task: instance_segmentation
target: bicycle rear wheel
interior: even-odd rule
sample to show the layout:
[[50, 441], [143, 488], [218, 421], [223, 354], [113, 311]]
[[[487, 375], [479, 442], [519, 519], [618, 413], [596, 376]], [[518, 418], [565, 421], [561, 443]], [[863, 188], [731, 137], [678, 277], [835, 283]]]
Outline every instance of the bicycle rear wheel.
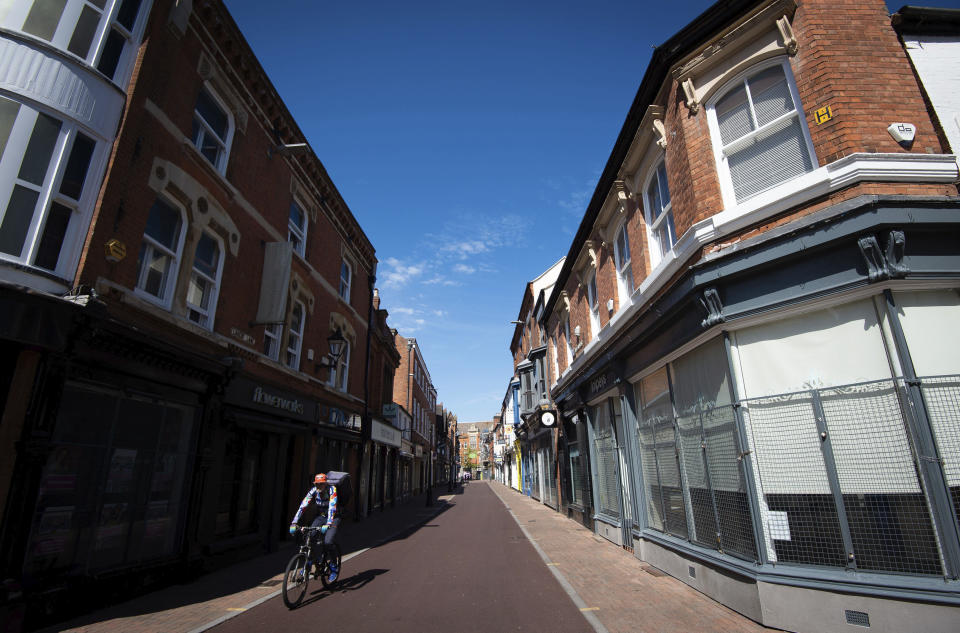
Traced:
[[321, 567], [320, 580], [325, 588], [330, 588], [335, 584], [336, 580], [331, 580], [331, 576], [333, 572], [332, 565], [335, 566], [337, 577], [338, 579], [342, 573], [341, 564], [341, 554], [339, 546], [334, 543], [324, 547], [323, 561]]
[[307, 555], [298, 552], [289, 562], [286, 569], [282, 585], [282, 595], [284, 603], [289, 609], [293, 609], [301, 603], [306, 593], [309, 580]]

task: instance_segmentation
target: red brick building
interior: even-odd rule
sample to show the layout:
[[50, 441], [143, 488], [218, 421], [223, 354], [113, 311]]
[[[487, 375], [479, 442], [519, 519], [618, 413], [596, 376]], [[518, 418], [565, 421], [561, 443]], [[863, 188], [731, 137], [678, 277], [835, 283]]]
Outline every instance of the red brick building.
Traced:
[[22, 67], [39, 71], [53, 63], [61, 70], [23, 81], [23, 103], [2, 99], [24, 136], [23, 156], [47, 149], [47, 176], [33, 175], [11, 195], [5, 218], [32, 218], [26, 232], [6, 221], [0, 270], [0, 331], [1, 495], [0, 561], [4, 577], [22, 579], [32, 609], [58, 611], [62, 595], [81, 603], [110, 585], [125, 590], [141, 582], [276, 549], [316, 471], [350, 471], [356, 493], [348, 518], [384, 502], [390, 466], [382, 435], [371, 441], [372, 419], [391, 398], [398, 356], [383, 310], [373, 303], [377, 261], [371, 244], [221, 2], [147, 3], [108, 1], [96, 22], [104, 44], [80, 61], [58, 50], [80, 55], [71, 9], [49, 33], [26, 10], [7, 13], [5, 25], [20, 34], [2, 37], [0, 58], [28, 55], [39, 61]]
[[571, 461], [562, 496], [577, 496], [571, 481], [590, 481], [596, 533], [762, 624], [794, 631], [846, 630], [851, 624], [886, 630], [948, 630], [957, 619], [960, 560], [957, 459], [960, 300], [958, 164], [937, 124], [882, 1], [752, 0], [717, 3], [656, 49], [540, 319], [548, 334], [548, 365], [568, 455], [589, 452], [589, 464]]
[[432, 473], [432, 456], [435, 445], [435, 439], [437, 392], [416, 338], [407, 338], [394, 331], [394, 347], [400, 358], [397, 376], [393, 386], [393, 400], [409, 414], [411, 420], [410, 439], [413, 452], [401, 466], [406, 474], [405, 478], [410, 484], [410, 491], [415, 495], [425, 490]]

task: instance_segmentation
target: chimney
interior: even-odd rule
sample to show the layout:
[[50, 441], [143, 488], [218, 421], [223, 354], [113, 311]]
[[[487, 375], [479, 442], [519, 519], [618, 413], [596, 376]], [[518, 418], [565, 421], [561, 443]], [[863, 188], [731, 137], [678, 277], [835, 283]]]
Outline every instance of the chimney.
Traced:
[[374, 288], [373, 293], [373, 306], [374, 310], [379, 310], [380, 304], [379, 290], [376, 288]]

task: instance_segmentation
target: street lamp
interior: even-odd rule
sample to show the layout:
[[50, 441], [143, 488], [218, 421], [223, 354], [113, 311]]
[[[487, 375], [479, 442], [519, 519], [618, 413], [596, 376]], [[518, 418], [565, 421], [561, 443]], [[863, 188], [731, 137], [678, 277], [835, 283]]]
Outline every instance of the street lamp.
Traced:
[[344, 350], [345, 340], [339, 327], [327, 338], [329, 349], [328, 355], [320, 360], [316, 367], [323, 368], [327, 368], [333, 370], [337, 365], [341, 357]]

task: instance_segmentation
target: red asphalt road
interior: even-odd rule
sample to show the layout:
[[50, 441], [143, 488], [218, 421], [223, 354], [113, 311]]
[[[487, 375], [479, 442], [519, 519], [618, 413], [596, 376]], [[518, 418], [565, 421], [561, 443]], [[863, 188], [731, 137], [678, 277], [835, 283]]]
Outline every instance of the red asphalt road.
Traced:
[[556, 580], [500, 500], [487, 485], [466, 484], [463, 494], [454, 496], [451, 506], [426, 524], [343, 563], [342, 580], [331, 592], [324, 590], [318, 581], [311, 581], [309, 592], [300, 607], [290, 612], [278, 596], [210, 630], [214, 633], [310, 630], [351, 633], [375, 632], [460, 633], [503, 631], [548, 631], [558, 633], [593, 633], [593, 629]]

